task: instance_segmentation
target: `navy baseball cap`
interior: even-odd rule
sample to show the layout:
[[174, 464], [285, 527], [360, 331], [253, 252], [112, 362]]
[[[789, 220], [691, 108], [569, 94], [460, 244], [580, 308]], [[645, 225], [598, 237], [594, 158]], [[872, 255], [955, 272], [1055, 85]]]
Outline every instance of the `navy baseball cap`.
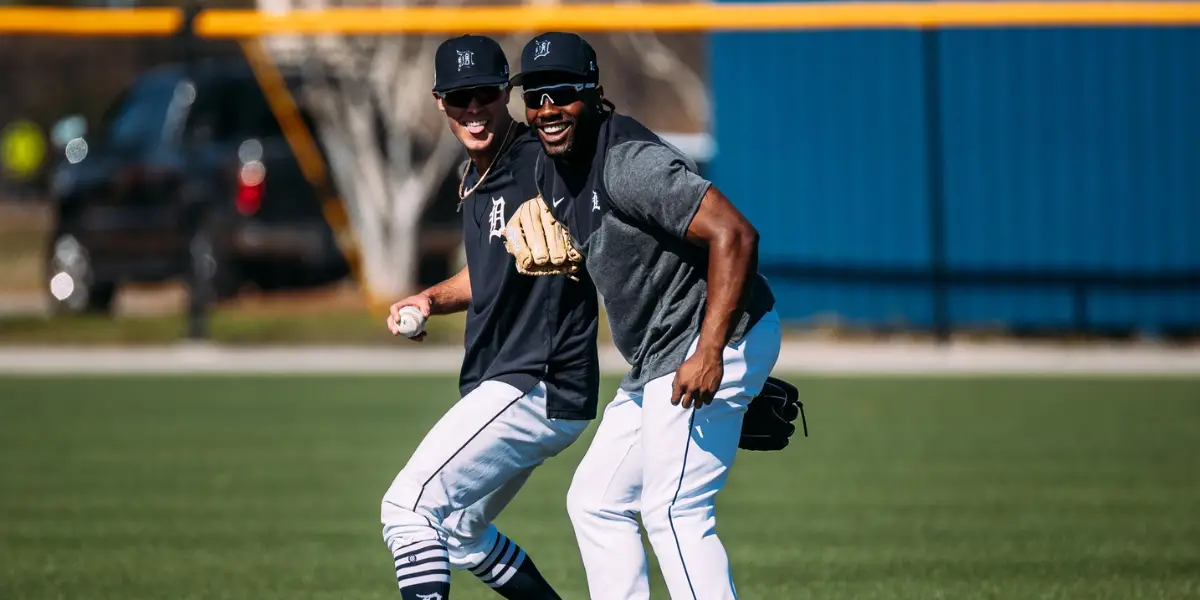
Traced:
[[523, 48], [521, 59], [521, 72], [514, 77], [511, 84], [522, 87], [524, 78], [534, 73], [553, 72], [565, 74], [584, 83], [599, 83], [599, 72], [595, 51], [587, 41], [577, 34], [562, 32], [546, 32], [530, 40]]
[[442, 93], [457, 89], [492, 85], [505, 86], [509, 83], [509, 67], [507, 59], [499, 43], [489, 37], [474, 35], [463, 35], [444, 41], [437, 49], [435, 56], [435, 74], [433, 92]]

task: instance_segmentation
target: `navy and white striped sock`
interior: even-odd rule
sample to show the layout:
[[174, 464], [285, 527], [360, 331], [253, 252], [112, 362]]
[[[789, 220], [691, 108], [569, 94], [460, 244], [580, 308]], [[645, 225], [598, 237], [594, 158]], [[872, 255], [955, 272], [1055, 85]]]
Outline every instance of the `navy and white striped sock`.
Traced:
[[403, 600], [444, 600], [449, 594], [451, 577], [448, 551], [444, 544], [434, 539], [391, 548], [395, 563], [397, 580]]
[[496, 545], [482, 563], [470, 570], [483, 582], [493, 588], [500, 588], [512, 578], [526, 558], [525, 552], [517, 545], [500, 533]]
[[520, 547], [500, 533], [496, 544], [487, 557], [477, 566], [470, 570], [473, 574], [507, 600], [560, 600], [559, 596], [542, 576], [532, 561]]

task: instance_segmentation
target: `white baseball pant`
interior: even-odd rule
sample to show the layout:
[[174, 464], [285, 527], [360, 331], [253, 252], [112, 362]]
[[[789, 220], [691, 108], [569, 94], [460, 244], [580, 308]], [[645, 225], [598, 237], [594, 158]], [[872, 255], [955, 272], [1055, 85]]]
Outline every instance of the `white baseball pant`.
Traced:
[[620, 390], [604, 412], [596, 435], [576, 472], [568, 494], [568, 510], [580, 548], [592, 600], [649, 600], [648, 563], [636, 518], [640, 513], [672, 600], [724, 600], [737, 598], [726, 551], [715, 532], [714, 503], [737, 453], [743, 415], [750, 400], [760, 392], [780, 353], [781, 331], [778, 316], [773, 310], [751, 329], [739, 344], [724, 349], [724, 378], [712, 404], [694, 410], [671, 404], [674, 373], [651, 381], [639, 392]]
[[[393, 553], [423, 541], [439, 541], [447, 546], [450, 565], [456, 569], [470, 569], [482, 563], [500, 536], [492, 522], [520, 490], [534, 468], [571, 445], [588, 426], [589, 421], [546, 418], [546, 385], [540, 384], [525, 395], [509, 384], [487, 380], [454, 405], [427, 434], [384, 495], [381, 507], [383, 538]], [[503, 577], [494, 584], [504, 584]]]

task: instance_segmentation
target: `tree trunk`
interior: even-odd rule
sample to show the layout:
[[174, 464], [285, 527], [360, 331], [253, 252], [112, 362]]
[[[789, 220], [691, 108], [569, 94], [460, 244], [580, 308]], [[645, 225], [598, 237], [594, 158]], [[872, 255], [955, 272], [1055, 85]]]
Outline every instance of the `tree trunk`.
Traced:
[[419, 223], [413, 219], [395, 221], [373, 252], [364, 252], [363, 273], [370, 297], [393, 302], [418, 291], [417, 271], [416, 266], [419, 262]]

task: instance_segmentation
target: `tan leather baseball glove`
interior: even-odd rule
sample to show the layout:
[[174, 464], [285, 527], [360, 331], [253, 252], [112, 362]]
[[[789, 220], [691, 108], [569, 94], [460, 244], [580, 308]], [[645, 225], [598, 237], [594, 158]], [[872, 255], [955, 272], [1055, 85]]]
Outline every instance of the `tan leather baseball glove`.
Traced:
[[541, 197], [537, 196], [520, 205], [506, 227], [504, 244], [507, 251], [514, 256], [516, 268], [521, 274], [538, 276], [547, 275], [564, 275], [571, 276], [579, 270], [583, 257], [575, 247], [567, 228], [555, 219]]

